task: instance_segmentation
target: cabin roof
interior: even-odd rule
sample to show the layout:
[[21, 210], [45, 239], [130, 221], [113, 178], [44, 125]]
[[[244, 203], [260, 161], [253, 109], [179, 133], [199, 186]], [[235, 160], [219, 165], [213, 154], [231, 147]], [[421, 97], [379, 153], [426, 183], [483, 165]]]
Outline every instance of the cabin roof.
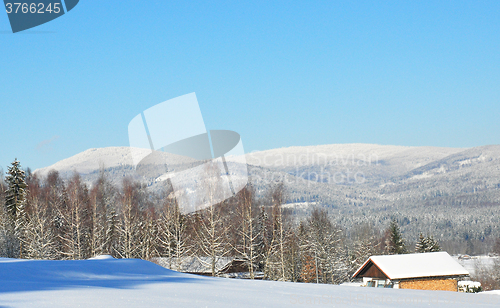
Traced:
[[367, 277], [371, 277], [367, 273], [371, 267], [375, 266], [379, 270], [388, 278], [392, 280], [397, 279], [419, 278], [428, 277], [452, 277], [469, 275], [469, 272], [457, 262], [446, 252], [434, 252], [430, 253], [420, 253], [412, 254], [390, 255], [372, 256], [359, 268], [353, 276], [354, 278]]

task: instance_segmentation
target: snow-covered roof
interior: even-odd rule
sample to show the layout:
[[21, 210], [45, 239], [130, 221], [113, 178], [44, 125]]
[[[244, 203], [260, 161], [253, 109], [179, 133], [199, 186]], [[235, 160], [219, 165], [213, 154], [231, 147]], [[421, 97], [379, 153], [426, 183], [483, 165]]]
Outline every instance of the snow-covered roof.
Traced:
[[400, 255], [383, 255], [370, 257], [358, 270], [354, 275], [354, 277], [366, 267], [370, 262], [374, 264], [391, 280], [398, 279], [429, 277], [440, 277], [469, 275], [469, 272], [463, 267], [446, 252], [432, 252], [430, 253], [402, 254]]

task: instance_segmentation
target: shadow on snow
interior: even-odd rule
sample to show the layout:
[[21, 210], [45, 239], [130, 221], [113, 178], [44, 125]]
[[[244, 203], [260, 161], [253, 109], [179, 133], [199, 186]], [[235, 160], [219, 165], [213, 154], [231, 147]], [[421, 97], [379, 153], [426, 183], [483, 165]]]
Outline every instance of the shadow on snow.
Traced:
[[136, 259], [117, 259], [61, 260], [24, 260], [0, 258], [0, 293], [49, 290], [59, 290], [92, 287], [115, 288], [124, 289], [137, 287], [144, 284], [157, 283], [199, 283], [211, 278], [175, 272], [147, 261]]

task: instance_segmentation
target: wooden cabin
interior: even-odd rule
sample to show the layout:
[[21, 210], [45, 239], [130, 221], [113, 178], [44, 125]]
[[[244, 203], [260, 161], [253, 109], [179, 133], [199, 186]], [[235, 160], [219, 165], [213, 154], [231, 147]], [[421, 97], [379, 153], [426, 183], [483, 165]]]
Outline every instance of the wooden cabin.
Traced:
[[[175, 258], [169, 258], [165, 257], [155, 258], [151, 261], [163, 267], [177, 271], [182, 272], [199, 275], [208, 276], [212, 276], [211, 263], [211, 258], [207, 257], [201, 257], [192, 256], [179, 259]], [[231, 278], [250, 279], [249, 266], [247, 262], [231, 257], [222, 257], [217, 259], [215, 267], [216, 276], [221, 277]], [[263, 279], [263, 272], [254, 272], [254, 279]]]
[[413, 254], [391, 255], [372, 256], [357, 270], [353, 276], [356, 279], [363, 279], [363, 286], [370, 287], [379, 287], [409, 289], [432, 290], [458, 291], [458, 281], [464, 277], [469, 276], [469, 272], [452, 258], [447, 252], [433, 252], [431, 253], [419, 253]]

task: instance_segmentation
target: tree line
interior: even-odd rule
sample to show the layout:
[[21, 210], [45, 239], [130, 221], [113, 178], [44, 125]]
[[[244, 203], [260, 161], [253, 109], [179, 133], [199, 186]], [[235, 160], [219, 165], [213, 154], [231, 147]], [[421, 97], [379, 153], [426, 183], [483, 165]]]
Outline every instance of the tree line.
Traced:
[[[233, 197], [218, 204], [193, 213], [183, 214], [176, 202], [171, 186], [166, 182], [163, 190], [158, 193], [150, 193], [145, 186], [128, 178], [123, 179], [121, 187], [113, 186], [103, 170], [95, 183], [88, 187], [76, 172], [69, 180], [63, 180], [57, 171], [52, 171], [44, 178], [22, 170], [19, 161], [15, 160], [9, 167], [4, 181], [0, 181], [0, 199], [4, 204], [0, 208], [0, 256], [14, 258], [71, 260], [84, 259], [103, 254], [109, 254], [116, 258], [138, 258], [149, 260], [158, 257], [166, 257], [176, 263], [188, 256], [201, 256], [215, 277], [217, 273], [216, 264], [222, 257], [232, 257], [245, 261], [252, 279], [257, 273], [265, 275], [263, 279], [337, 284], [350, 280], [353, 274], [371, 255], [407, 253], [408, 249], [399, 229], [397, 221], [393, 220], [387, 230], [378, 230], [367, 224], [359, 226], [347, 237], [344, 228], [333, 223], [325, 209], [317, 208], [302, 222], [295, 222], [290, 210], [283, 206], [287, 200], [285, 186], [281, 183], [272, 184], [262, 198], [257, 198], [254, 189], [249, 185]], [[421, 236], [415, 250], [419, 252], [438, 251], [440, 246], [433, 238]], [[217, 193], [217, 187], [206, 186], [208, 193]]]

